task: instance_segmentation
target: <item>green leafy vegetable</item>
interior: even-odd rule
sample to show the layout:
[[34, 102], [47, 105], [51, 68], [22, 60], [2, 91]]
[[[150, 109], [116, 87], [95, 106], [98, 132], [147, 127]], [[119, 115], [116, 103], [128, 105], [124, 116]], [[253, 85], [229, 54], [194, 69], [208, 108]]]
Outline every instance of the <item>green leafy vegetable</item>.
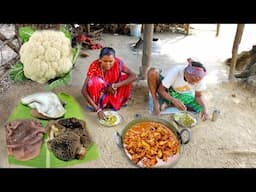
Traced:
[[74, 54], [73, 59], [73, 64], [74, 66], [77, 61], [81, 48], [81, 44], [78, 44], [76, 48], [73, 49], [73, 54], [74, 52], [73, 56]]
[[71, 40], [69, 41], [72, 41], [72, 37], [68, 30], [67, 30], [62, 26], [60, 29], [60, 31], [64, 33], [67, 38]]
[[[79, 55], [81, 49], [81, 45], [80, 44], [76, 44], [78, 45], [74, 48], [73, 49], [73, 64], [75, 64]], [[72, 37], [70, 33], [67, 29], [64, 28], [66, 27], [62, 27], [61, 26], [60, 31], [62, 31], [69, 40], [70, 38], [71, 44], [72, 42]]]
[[24, 74], [23, 68], [23, 64], [20, 62], [17, 63], [11, 67], [10, 72], [9, 74], [11, 79], [15, 81], [21, 81], [19, 82], [23, 81], [27, 80], [27, 79]]
[[32, 27], [22, 27], [20, 28], [19, 29], [19, 36], [22, 41], [23, 42], [27, 42], [31, 36], [35, 31]]
[[66, 73], [64, 76], [60, 77], [59, 77], [49, 81], [48, 84], [48, 88], [51, 89], [58, 87], [61, 87], [67, 85], [70, 80], [71, 80], [71, 76], [70, 72]]

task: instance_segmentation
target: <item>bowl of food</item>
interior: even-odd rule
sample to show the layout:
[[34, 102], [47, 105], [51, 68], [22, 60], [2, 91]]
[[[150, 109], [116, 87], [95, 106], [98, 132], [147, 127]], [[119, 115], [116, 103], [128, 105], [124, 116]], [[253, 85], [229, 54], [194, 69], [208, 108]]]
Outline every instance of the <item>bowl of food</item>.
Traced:
[[[191, 134], [190, 129], [184, 128], [181, 130], [176, 129], [177, 125], [169, 121], [163, 119], [155, 118], [139, 118], [133, 120], [126, 125], [121, 132], [122, 133], [116, 132], [114, 138], [117, 145], [128, 159], [131, 163], [138, 167], [145, 168], [166, 168], [171, 167], [179, 160], [183, 150], [183, 146], [188, 143], [191, 139]], [[184, 139], [184, 134], [188, 134], [188, 137]]]
[[180, 126], [190, 128], [195, 127], [193, 126], [197, 125], [198, 121], [196, 115], [191, 112], [186, 111], [182, 111], [174, 114], [174, 118], [175, 122], [179, 124]]

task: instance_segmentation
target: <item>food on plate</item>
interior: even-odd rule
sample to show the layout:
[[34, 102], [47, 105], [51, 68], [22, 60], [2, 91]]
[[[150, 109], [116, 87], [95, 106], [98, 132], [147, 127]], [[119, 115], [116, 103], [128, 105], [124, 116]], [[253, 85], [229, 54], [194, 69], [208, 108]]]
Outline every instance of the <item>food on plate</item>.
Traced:
[[47, 141], [47, 145], [49, 149], [53, 152], [56, 157], [64, 161], [66, 161], [74, 159], [81, 159], [85, 156], [86, 152], [86, 151], [92, 142], [91, 138], [88, 131], [86, 127], [86, 123], [85, 121], [74, 118], [63, 118], [65, 119], [53, 120], [49, 121], [49, 122], [46, 128], [46, 131], [49, 137], [49, 140]]
[[15, 159], [22, 161], [26, 161], [34, 158], [40, 154], [41, 144], [42, 146], [43, 140], [43, 135], [45, 131], [42, 126], [41, 123], [35, 120], [25, 119], [19, 119], [21, 120], [17, 120], [9, 122], [5, 125], [6, 133], [6, 139], [7, 149], [8, 155], [11, 155], [15, 157]]
[[108, 116], [107, 117], [106, 121], [110, 124], [115, 124], [116, 120], [117, 122], [117, 117], [115, 115], [111, 114]]
[[107, 117], [104, 121], [104, 119], [101, 119], [99, 120], [100, 124], [101, 124], [105, 126], [114, 126], [120, 123], [121, 121], [121, 117], [118, 112], [114, 111], [106, 111], [104, 112]]
[[115, 115], [111, 114], [110, 115], [109, 114], [105, 120], [100, 120], [104, 122], [101, 124], [109, 125], [107, 126], [111, 126], [115, 125], [116, 121], [117, 121], [117, 117]]
[[62, 117], [64, 115], [66, 111], [63, 106], [61, 102], [56, 94], [52, 92], [38, 92], [40, 93], [35, 93], [24, 97], [21, 99], [21, 103], [25, 105], [28, 105], [31, 109], [32, 107], [32, 115], [38, 118], [47, 119], [54, 119]]
[[190, 113], [186, 112], [183, 112], [175, 114], [174, 118], [175, 120], [176, 121], [181, 125], [185, 127], [193, 127], [191, 126], [195, 125], [196, 121], [195, 117], [193, 117]]
[[179, 142], [176, 136], [168, 127], [161, 123], [157, 122], [141, 122], [132, 126], [126, 133], [124, 137], [124, 148], [127, 153], [129, 158], [136, 164], [142, 167], [155, 167], [162, 162], [167, 163], [168, 159], [174, 156], [180, 152], [181, 147]]

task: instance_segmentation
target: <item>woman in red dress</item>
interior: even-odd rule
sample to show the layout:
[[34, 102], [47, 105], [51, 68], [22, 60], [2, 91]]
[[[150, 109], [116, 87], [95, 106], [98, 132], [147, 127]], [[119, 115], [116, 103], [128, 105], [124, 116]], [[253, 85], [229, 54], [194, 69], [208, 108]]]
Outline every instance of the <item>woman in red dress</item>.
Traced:
[[81, 93], [85, 97], [88, 104], [88, 108], [93, 111], [97, 112], [97, 114], [100, 119], [104, 119], [105, 116], [102, 109], [106, 107], [111, 107], [115, 110], [119, 110], [121, 106], [126, 105], [128, 101], [130, 95], [131, 87], [131, 83], [137, 79], [136, 73], [134, 72], [125, 65], [121, 59], [115, 56], [115, 50], [110, 47], [103, 47], [100, 52], [99, 59], [95, 60], [90, 64], [84, 84]]

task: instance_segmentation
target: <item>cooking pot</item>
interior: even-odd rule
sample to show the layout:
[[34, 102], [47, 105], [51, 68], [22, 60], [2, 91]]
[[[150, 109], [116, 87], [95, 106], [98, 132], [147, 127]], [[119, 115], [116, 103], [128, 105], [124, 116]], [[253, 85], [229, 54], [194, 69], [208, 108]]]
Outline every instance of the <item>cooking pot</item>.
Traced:
[[[173, 121], [168, 121], [163, 119], [157, 118], [143, 118], [139, 117], [131, 121], [122, 129], [121, 133], [117, 132], [115, 132], [114, 136], [115, 142], [117, 145], [128, 159], [134, 164], [138, 167], [144, 167], [137, 163], [137, 164], [131, 160], [129, 153], [126, 150], [124, 144], [124, 138], [128, 130], [134, 126], [135, 125], [142, 122], [156, 122], [166, 126], [166, 127], [170, 129], [172, 133], [176, 136], [176, 138], [178, 141], [180, 146], [180, 150], [173, 156], [168, 158], [168, 161], [159, 165], [155, 166], [152, 167], [155, 168], [161, 168], [172, 167], [180, 158], [183, 152], [183, 146], [188, 143], [191, 139], [191, 130], [188, 128], [183, 128], [178, 131], [178, 127], [176, 123]], [[186, 136], [183, 134], [187, 133]]]

